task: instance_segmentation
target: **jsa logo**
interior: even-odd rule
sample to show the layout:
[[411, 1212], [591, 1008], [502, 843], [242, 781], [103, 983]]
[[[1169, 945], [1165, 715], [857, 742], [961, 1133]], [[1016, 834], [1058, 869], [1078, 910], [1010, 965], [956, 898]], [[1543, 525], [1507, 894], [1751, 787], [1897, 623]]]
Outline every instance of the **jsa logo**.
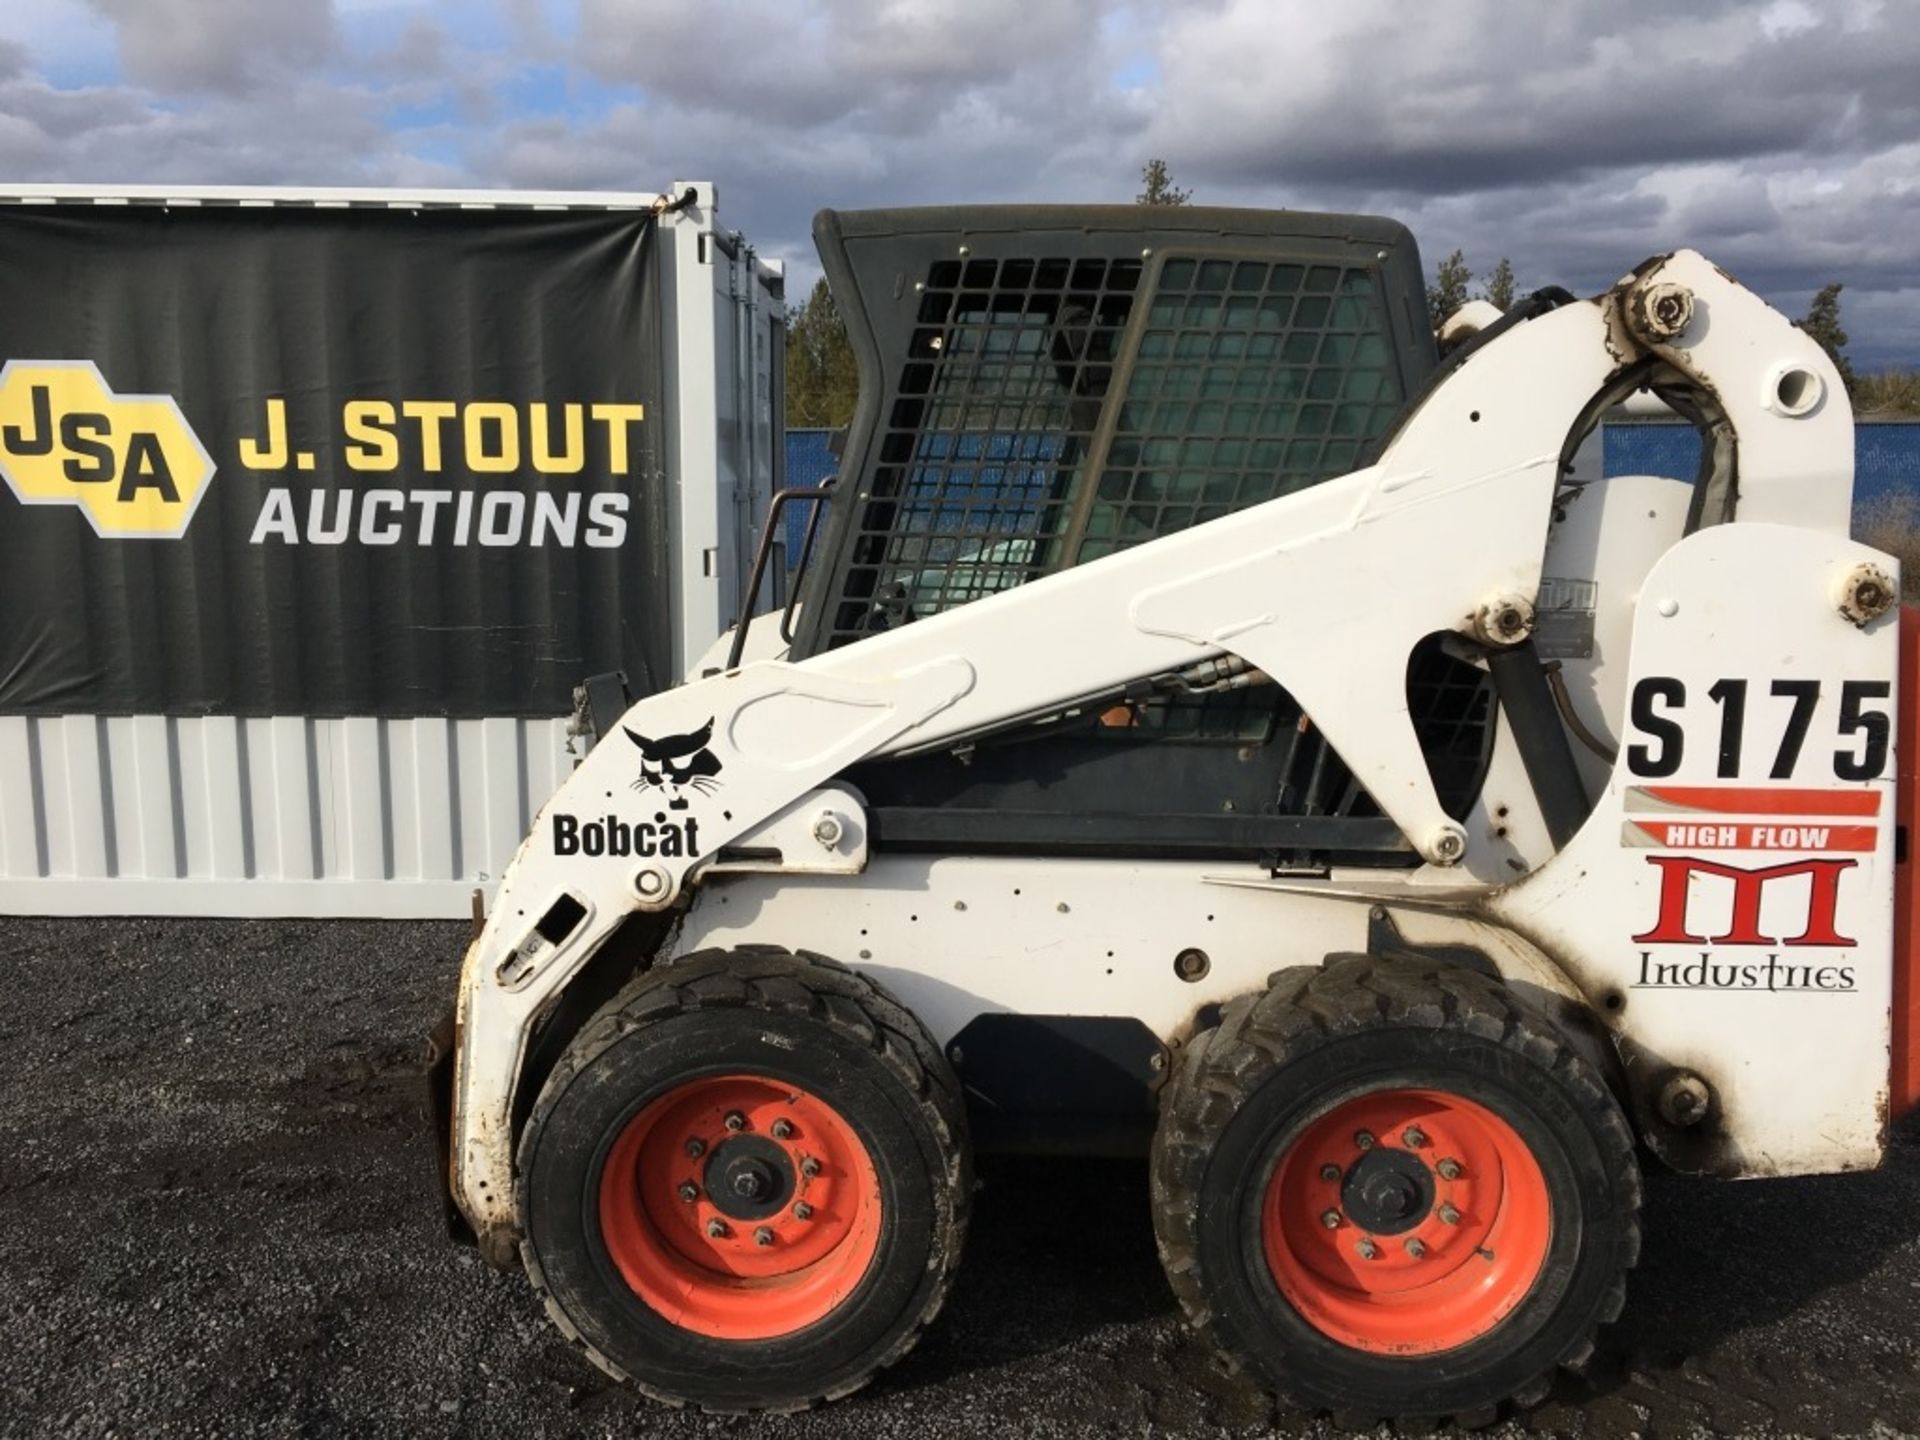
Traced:
[[10, 361], [0, 368], [0, 474], [23, 504], [74, 504], [83, 510], [96, 533], [107, 538], [177, 538], [184, 533], [216, 467], [171, 396], [115, 394], [91, 361]]

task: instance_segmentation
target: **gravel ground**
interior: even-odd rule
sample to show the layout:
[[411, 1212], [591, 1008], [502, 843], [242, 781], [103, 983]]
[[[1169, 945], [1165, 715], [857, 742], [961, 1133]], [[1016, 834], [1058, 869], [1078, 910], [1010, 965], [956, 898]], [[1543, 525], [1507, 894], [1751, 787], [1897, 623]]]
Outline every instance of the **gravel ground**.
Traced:
[[[445, 1241], [433, 1196], [418, 1094], [419, 1038], [451, 995], [464, 926], [333, 922], [7, 921], [0, 928], [15, 989], [0, 1022], [0, 1435], [704, 1436], [775, 1437], [1326, 1434], [1321, 1423], [1284, 1411], [1218, 1367], [1182, 1327], [1153, 1255], [1141, 1164], [989, 1161], [962, 1276], [947, 1311], [912, 1356], [855, 1399], [789, 1420], [718, 1420], [655, 1408], [606, 1381], [552, 1333], [524, 1283]], [[1735, 1186], [1651, 1177], [1646, 1248], [1627, 1309], [1590, 1384], [1565, 1383], [1545, 1407], [1492, 1433], [1620, 1436], [1920, 1434], [1920, 1142], [1906, 1135], [1880, 1174]]]

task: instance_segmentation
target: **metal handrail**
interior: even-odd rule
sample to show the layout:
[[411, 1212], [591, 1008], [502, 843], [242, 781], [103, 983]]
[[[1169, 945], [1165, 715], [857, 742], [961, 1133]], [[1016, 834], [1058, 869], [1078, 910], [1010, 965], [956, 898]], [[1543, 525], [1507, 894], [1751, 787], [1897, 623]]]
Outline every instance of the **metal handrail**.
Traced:
[[[772, 551], [779, 515], [788, 502], [798, 500], [824, 501], [831, 494], [833, 479], [829, 479], [820, 486], [786, 488], [773, 493], [756, 553], [725, 668], [735, 670], [741, 662], [756, 601]], [[796, 577], [804, 568], [817, 528], [820, 510], [817, 504], [804, 536], [800, 565], [795, 570]], [[791, 641], [790, 626], [794, 595], [791, 591], [779, 626], [782, 638]]]

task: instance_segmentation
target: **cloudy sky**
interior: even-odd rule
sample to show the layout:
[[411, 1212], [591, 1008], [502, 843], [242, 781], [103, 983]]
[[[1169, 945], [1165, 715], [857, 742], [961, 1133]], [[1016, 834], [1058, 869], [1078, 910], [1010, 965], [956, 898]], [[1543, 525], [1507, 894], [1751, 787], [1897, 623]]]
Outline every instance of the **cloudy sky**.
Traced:
[[1695, 244], [1795, 315], [1817, 285], [1839, 278], [1856, 365], [1920, 364], [1920, 0], [1562, 0], [1532, 5], [1466, 0], [704, 0], [0, 0], [0, 181], [445, 185], [658, 190], [677, 177], [715, 180], [724, 221], [813, 276], [807, 225], [814, 208], [975, 200], [1130, 200], [1143, 159], [1161, 155], [1201, 202], [1380, 211], [1411, 223], [1429, 265], [1458, 245], [1480, 271], [1510, 255], [1523, 282], [1595, 290], [1650, 252]]

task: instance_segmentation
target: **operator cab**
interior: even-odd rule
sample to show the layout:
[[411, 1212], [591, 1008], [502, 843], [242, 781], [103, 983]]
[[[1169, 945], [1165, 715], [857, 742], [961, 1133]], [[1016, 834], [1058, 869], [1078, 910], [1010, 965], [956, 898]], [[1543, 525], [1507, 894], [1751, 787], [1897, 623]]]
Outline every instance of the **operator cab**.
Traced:
[[[1365, 467], [1438, 363], [1415, 242], [1402, 224], [1373, 217], [1186, 207], [958, 207], [819, 214], [815, 237], [863, 371], [830, 513], [804, 581], [790, 658], [802, 659]], [[1256, 859], [1293, 869], [1334, 863], [1415, 864], [1417, 858], [1282, 688], [1253, 671], [1142, 686], [951, 749], [863, 764], [850, 777], [872, 802], [875, 846], [980, 853], [1193, 855]], [[1493, 694], [1485, 671], [1437, 637], [1410, 658], [1407, 694], [1440, 795], [1457, 816], [1471, 808], [1491, 753]], [[1072, 634], [1035, 634], [1035, 649], [1075, 644]]]

